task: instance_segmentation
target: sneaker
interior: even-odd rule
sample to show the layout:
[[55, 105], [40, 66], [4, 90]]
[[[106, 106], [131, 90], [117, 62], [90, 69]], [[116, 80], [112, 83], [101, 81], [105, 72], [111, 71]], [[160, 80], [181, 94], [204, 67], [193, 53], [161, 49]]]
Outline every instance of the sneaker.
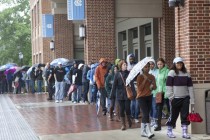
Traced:
[[139, 120], [138, 119], [134, 119], [135, 123], [139, 123]]
[[64, 100], [60, 100], [60, 103], [64, 102], [62, 101]]
[[54, 101], [57, 103], [59, 103], [59, 100]]
[[72, 103], [76, 104], [78, 102], [75, 101]]

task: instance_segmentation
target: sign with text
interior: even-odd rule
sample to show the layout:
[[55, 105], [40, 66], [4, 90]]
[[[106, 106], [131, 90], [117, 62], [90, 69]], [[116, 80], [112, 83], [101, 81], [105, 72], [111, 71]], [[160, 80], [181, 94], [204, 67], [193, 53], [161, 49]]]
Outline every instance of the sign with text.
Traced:
[[53, 20], [53, 15], [51, 14], [43, 14], [42, 17], [42, 37], [53, 37], [54, 35], [53, 22], [54, 18]]
[[68, 16], [68, 20], [84, 20], [85, 18], [85, 0], [67, 0], [67, 6]]

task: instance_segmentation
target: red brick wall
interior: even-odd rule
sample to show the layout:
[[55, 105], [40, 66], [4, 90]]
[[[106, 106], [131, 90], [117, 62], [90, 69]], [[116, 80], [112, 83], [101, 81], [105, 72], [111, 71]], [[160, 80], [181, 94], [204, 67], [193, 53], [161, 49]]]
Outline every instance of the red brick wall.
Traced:
[[179, 56], [183, 57], [185, 59], [186, 65], [192, 76], [194, 83], [210, 83], [210, 49], [210, 17], [209, 12], [210, 14], [210, 1], [204, 0], [185, 0], [185, 4], [184, 7], [176, 8], [176, 13], [175, 11], [176, 17], [176, 55]]
[[160, 57], [164, 58], [169, 66], [171, 66], [173, 60], [175, 55], [175, 25], [174, 12], [174, 8], [169, 8], [168, 4], [168, 0], [163, 0], [163, 6], [162, 4], [163, 10], [163, 14], [162, 18], [159, 19], [159, 37]]
[[72, 21], [67, 20], [67, 15], [65, 14], [55, 14], [54, 17], [54, 25], [55, 43], [55, 58], [59, 58], [64, 57], [62, 58], [72, 59], [74, 56], [73, 52], [74, 53], [73, 49], [74, 45], [73, 36], [74, 30]]
[[115, 50], [115, 20], [114, 13], [115, 9], [114, 4], [114, 0], [86, 0], [86, 30], [85, 51], [85, 55], [84, 57], [86, 62], [92, 61], [93, 62], [98, 62], [98, 60], [102, 57], [104, 57], [113, 62], [116, 56], [114, 55], [116, 54]]

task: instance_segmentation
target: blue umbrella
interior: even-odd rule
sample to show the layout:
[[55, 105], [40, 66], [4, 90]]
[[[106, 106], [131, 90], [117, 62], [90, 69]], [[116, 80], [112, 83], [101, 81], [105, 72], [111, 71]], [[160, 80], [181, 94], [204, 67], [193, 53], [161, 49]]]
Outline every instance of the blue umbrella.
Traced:
[[65, 66], [64, 67], [69, 65], [70, 61], [68, 59], [64, 58], [59, 58], [55, 59], [49, 64], [55, 67], [58, 66], [58, 62], [59, 62], [63, 65], [61, 66]]
[[13, 63], [10, 63], [6, 64], [0, 67], [0, 71], [5, 71], [5, 70], [15, 66], [17, 66], [17, 64]]

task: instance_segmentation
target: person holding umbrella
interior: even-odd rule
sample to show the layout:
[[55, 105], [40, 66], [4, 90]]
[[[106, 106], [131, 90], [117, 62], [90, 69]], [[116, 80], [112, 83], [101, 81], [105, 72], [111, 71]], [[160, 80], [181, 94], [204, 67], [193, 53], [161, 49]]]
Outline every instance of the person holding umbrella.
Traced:
[[155, 78], [152, 74], [149, 74], [150, 67], [150, 63], [148, 62], [143, 68], [142, 70], [143, 74], [138, 75], [137, 78], [137, 94], [136, 99], [138, 99], [139, 104], [142, 111], [143, 117], [142, 115], [141, 131], [141, 135], [142, 137], [146, 137], [150, 138], [154, 137], [154, 135], [151, 131], [151, 128], [149, 122], [149, 114], [151, 110], [152, 102], [152, 95], [151, 91], [156, 89], [156, 85]]

